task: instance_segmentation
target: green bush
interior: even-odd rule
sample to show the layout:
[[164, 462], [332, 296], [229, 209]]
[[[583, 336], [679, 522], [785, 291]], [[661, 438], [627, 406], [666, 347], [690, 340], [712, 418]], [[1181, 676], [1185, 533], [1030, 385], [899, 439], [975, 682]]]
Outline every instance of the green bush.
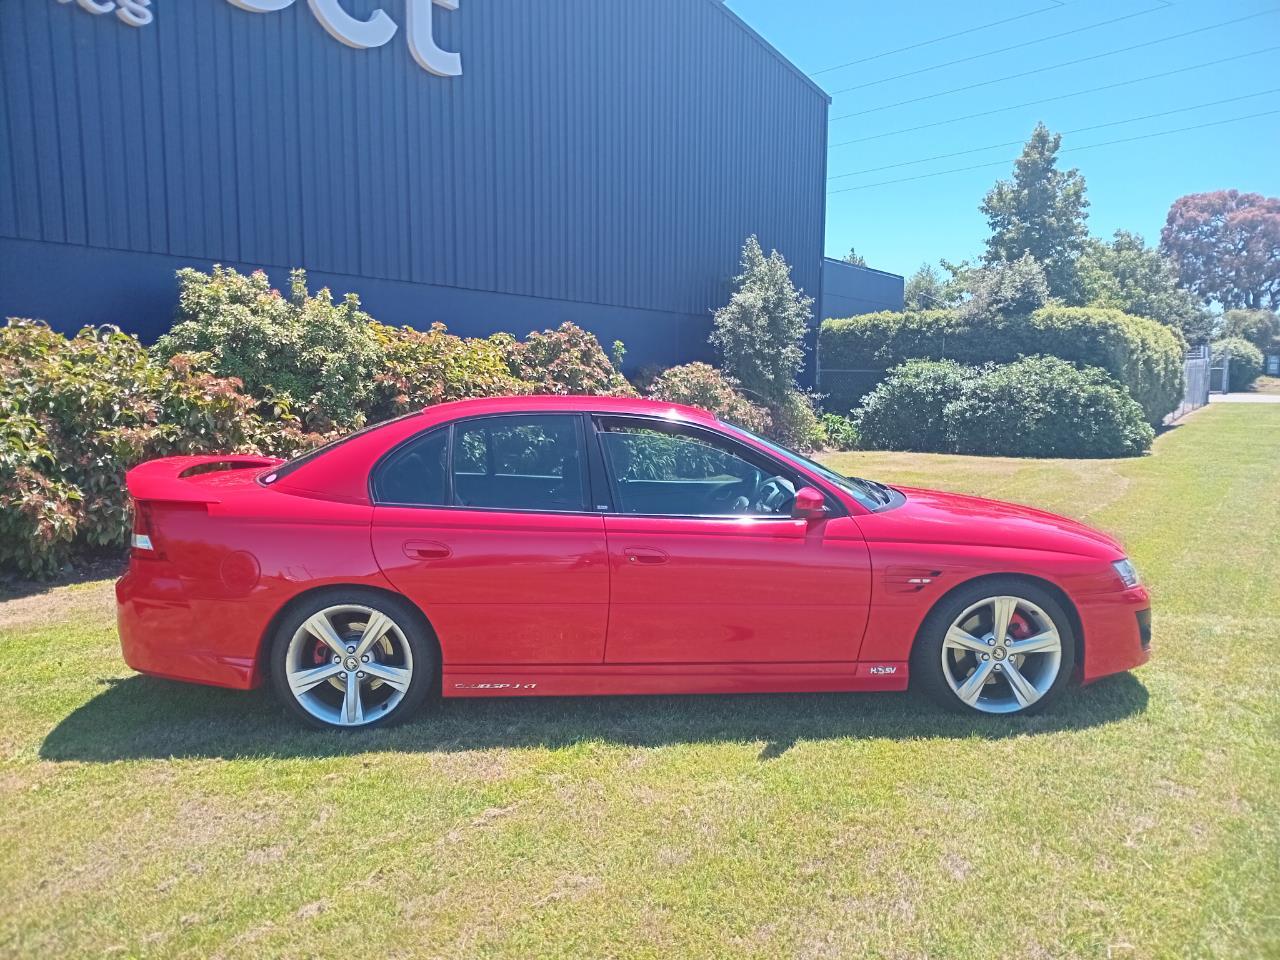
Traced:
[[426, 332], [407, 327], [395, 328], [375, 323], [372, 327], [373, 336], [383, 357], [367, 418], [375, 422], [438, 403], [467, 398], [526, 394], [532, 392], [532, 386], [512, 374], [509, 366], [507, 341], [499, 339], [465, 339], [448, 333], [443, 324], [436, 324]]
[[1251, 343], [1265, 355], [1271, 353], [1280, 353], [1280, 314], [1269, 310], [1253, 309], [1237, 309], [1226, 311], [1219, 320], [1218, 328], [1220, 339], [1241, 338]]
[[[1123, 385], [1142, 408], [1149, 423], [1158, 424], [1180, 401], [1183, 390], [1183, 361], [1185, 346], [1177, 332], [1148, 318], [1133, 317], [1112, 309], [1046, 306], [1026, 316], [988, 316], [965, 318], [953, 311], [887, 312], [824, 322], [820, 331], [819, 350], [822, 369], [887, 369], [912, 359], [951, 359], [965, 364], [1006, 363], [1026, 356], [1051, 355], [1084, 367], [1100, 367]], [[859, 399], [829, 387], [833, 408], [851, 409]]]
[[1214, 359], [1229, 359], [1229, 391], [1244, 391], [1249, 389], [1262, 373], [1264, 361], [1263, 354], [1255, 345], [1240, 337], [1229, 337], [1214, 342], [1212, 348]]
[[651, 399], [693, 406], [710, 412], [725, 421], [755, 432], [767, 432], [771, 425], [768, 413], [764, 408], [749, 401], [740, 391], [737, 381], [705, 363], [692, 363], [666, 369], [654, 379], [647, 390]]
[[852, 418], [833, 413], [824, 413], [821, 417], [821, 424], [825, 439], [824, 445], [828, 448], [840, 451], [849, 451], [858, 449], [860, 445], [860, 438], [857, 422]]
[[284, 408], [272, 408], [264, 421], [254, 400], [242, 392], [239, 383], [196, 370], [184, 356], [163, 364], [150, 356], [137, 339], [110, 327], [86, 328], [70, 339], [37, 322], [11, 319], [0, 334], [0, 567], [36, 577], [50, 574], [76, 555], [124, 544], [132, 521], [122, 475], [136, 463], [155, 457], [205, 451], [291, 454], [320, 440], [304, 433]]
[[863, 445], [870, 448], [1009, 456], [1052, 457], [1109, 457], [1138, 455], [1148, 450], [1155, 435], [1135, 400], [1104, 372], [1096, 368], [1080, 369], [1056, 357], [1029, 357], [1009, 364], [967, 367], [951, 361], [911, 361], [895, 369], [867, 398], [858, 424]]
[[[522, 343], [509, 335], [497, 335], [489, 340], [506, 355], [510, 375], [529, 385], [529, 391], [538, 394], [636, 396], [636, 391], [616, 368], [594, 335], [567, 321], [557, 329], [530, 333]], [[615, 352], [620, 352], [621, 344], [615, 344]]]
[[1085, 458], [1135, 456], [1147, 452], [1155, 435], [1135, 400], [1100, 368], [1080, 369], [1055, 357], [1031, 357], [982, 371], [968, 383], [961, 397], [947, 405], [944, 416], [954, 452], [966, 454], [1023, 457], [1056, 457]]
[[[571, 323], [518, 340], [504, 333], [487, 339], [465, 339], [449, 334], [441, 324], [426, 331], [381, 325], [361, 309], [355, 293], [336, 304], [327, 289], [309, 295], [304, 270], [292, 271], [289, 297], [272, 288], [263, 271], [247, 275], [216, 265], [210, 275], [188, 269], [179, 271], [179, 304], [175, 326], [152, 349], [159, 359], [188, 354], [196, 365], [219, 376], [238, 378], [252, 396], [290, 409], [310, 429], [325, 431], [355, 427], [421, 406], [468, 397], [537, 393], [634, 395], [634, 391], [592, 334]], [[617, 342], [614, 353], [620, 359], [624, 346]]]
[[796, 388], [768, 406], [770, 425], [766, 435], [780, 444], [800, 452], [810, 452], [824, 447], [825, 439], [816, 396]]
[[949, 451], [951, 440], [945, 416], [947, 406], [961, 397], [968, 383], [977, 373], [974, 369], [949, 360], [911, 360], [889, 372], [889, 376], [865, 397], [858, 421], [860, 439], [865, 448], [927, 452]]
[[252, 396], [286, 402], [309, 428], [320, 430], [360, 426], [373, 399], [374, 382], [383, 361], [369, 316], [360, 309], [359, 299], [352, 293], [336, 304], [327, 288], [312, 296], [307, 290], [305, 270], [293, 270], [288, 298], [271, 288], [267, 275], [259, 270], [248, 276], [217, 265], [209, 275], [190, 268], [178, 271], [179, 299], [175, 325], [152, 349], [163, 360], [179, 354], [191, 354], [199, 365], [218, 376], [238, 378]]

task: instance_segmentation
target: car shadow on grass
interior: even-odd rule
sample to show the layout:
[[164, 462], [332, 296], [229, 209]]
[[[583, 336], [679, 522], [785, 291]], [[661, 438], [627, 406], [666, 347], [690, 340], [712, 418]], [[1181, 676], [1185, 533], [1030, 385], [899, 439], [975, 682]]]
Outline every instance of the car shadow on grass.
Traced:
[[104, 690], [63, 719], [44, 739], [39, 755], [47, 760], [101, 762], [134, 759], [203, 758], [316, 758], [376, 752], [452, 752], [493, 748], [562, 748], [590, 742], [642, 747], [713, 742], [763, 742], [762, 762], [780, 756], [798, 741], [845, 739], [999, 739], [1099, 727], [1140, 714], [1147, 708], [1148, 691], [1134, 675], [1124, 673], [1072, 691], [1044, 714], [1025, 718], [969, 717], [946, 712], [916, 694], [788, 694], [439, 700], [431, 703], [411, 722], [386, 730], [332, 732], [312, 730], [285, 716], [265, 691], [239, 692], [169, 682], [141, 676], [101, 681]]

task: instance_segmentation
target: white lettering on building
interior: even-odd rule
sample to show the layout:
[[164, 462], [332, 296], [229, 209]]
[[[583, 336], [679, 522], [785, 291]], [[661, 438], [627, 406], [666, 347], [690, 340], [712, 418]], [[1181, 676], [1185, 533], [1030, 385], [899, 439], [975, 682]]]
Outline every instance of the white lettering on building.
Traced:
[[[433, 7], [438, 6], [447, 11], [457, 11], [459, 0], [406, 0], [407, 40], [411, 55], [419, 66], [436, 76], [453, 77], [462, 75], [461, 54], [441, 49], [434, 38]], [[311, 12], [330, 35], [342, 43], [357, 49], [367, 49], [385, 45], [393, 38], [399, 25], [380, 8], [366, 20], [355, 18], [344, 10], [340, 0], [306, 0]], [[248, 12], [265, 13], [280, 11], [291, 5], [296, 0], [227, 0], [233, 5]]]
[[[436, 5], [447, 11], [456, 11], [460, 0], [406, 0], [406, 38], [412, 58], [424, 70], [441, 77], [456, 77], [463, 73], [460, 53], [442, 49], [435, 40], [433, 11]], [[306, 0], [311, 13], [330, 36], [342, 43], [356, 49], [369, 49], [383, 46], [393, 38], [400, 26], [383, 9], [376, 10], [367, 20], [354, 17], [343, 8], [341, 0]], [[153, 23], [152, 0], [56, 0], [61, 4], [75, 3], [90, 14], [101, 15], [113, 12], [121, 22], [134, 27], [141, 27]], [[296, 0], [227, 0], [235, 7], [253, 13], [269, 13], [281, 11], [291, 6]]]
[[[152, 23], [155, 17], [149, 8], [152, 0], [74, 0], [85, 11], [99, 16], [113, 12], [121, 22], [134, 27], [142, 27]], [[57, 0], [57, 2], [65, 4], [73, 0]]]

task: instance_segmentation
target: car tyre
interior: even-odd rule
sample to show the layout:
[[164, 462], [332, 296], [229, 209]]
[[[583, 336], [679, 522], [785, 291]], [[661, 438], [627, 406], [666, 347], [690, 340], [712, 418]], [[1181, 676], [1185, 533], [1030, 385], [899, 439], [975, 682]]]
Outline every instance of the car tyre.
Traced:
[[1060, 696], [1074, 674], [1078, 641], [1070, 618], [1055, 592], [1030, 581], [1014, 577], [989, 578], [960, 588], [940, 601], [923, 622], [911, 658], [912, 683], [948, 710], [995, 715], [1025, 715], [1042, 711]]
[[276, 627], [271, 645], [269, 671], [274, 693], [289, 713], [311, 726], [323, 729], [369, 729], [402, 723], [418, 711], [431, 690], [438, 667], [436, 646], [420, 613], [406, 601], [374, 591], [355, 588], [320, 592], [290, 609]]

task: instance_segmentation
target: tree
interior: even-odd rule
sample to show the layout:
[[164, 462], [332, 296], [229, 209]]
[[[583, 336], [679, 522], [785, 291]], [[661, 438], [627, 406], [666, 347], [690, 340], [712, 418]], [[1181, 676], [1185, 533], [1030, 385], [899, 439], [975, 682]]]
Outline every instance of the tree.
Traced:
[[1156, 249], [1147, 246], [1140, 235], [1119, 229], [1110, 243], [1092, 237], [1088, 242], [1079, 269], [1083, 302], [1087, 305], [1119, 309], [1127, 313], [1150, 318], [1179, 330], [1189, 342], [1208, 342], [1212, 333], [1212, 318], [1189, 291], [1179, 286], [1176, 271], [1171, 261]]
[[1248, 341], [1258, 348], [1263, 354], [1280, 354], [1280, 314], [1265, 310], [1248, 310], [1238, 309], [1228, 311], [1221, 316], [1219, 323], [1219, 336], [1223, 338], [1240, 338]]
[[735, 278], [736, 288], [728, 304], [715, 312], [710, 342], [720, 350], [728, 373], [739, 381], [747, 391], [773, 403], [782, 402], [796, 387], [796, 378], [804, 363], [804, 339], [811, 321], [813, 300], [793, 286], [790, 267], [779, 251], [773, 250], [766, 258], [756, 237], [751, 235], [744, 244], [741, 255], [741, 274]]
[[865, 258], [858, 254], [855, 248], [851, 247], [848, 253], [842, 258], [842, 262], [852, 265], [862, 267], [867, 267]]
[[922, 310], [943, 308], [950, 305], [950, 299], [944, 282], [939, 272], [926, 262], [906, 281], [904, 289], [904, 305], [906, 310]]
[[966, 264], [948, 265], [954, 276], [953, 286], [963, 297], [957, 308], [960, 316], [975, 319], [1002, 316], [1027, 316], [1047, 303], [1049, 298], [1048, 283], [1043, 265], [1027, 253], [1018, 259], [1008, 262], [998, 261], [988, 266], [973, 268]]
[[812, 300], [792, 284], [790, 266], [776, 249], [766, 258], [755, 235], [744, 243], [741, 260], [742, 272], [735, 280], [736, 288], [728, 304], [715, 312], [710, 342], [720, 350], [727, 372], [738, 380], [750, 400], [762, 402], [769, 414], [769, 435], [780, 442], [804, 451], [823, 443], [823, 431], [814, 406], [814, 397], [798, 388], [796, 378], [804, 364], [804, 339], [812, 319]]
[[1078, 303], [1080, 294], [1077, 264], [1087, 238], [1086, 220], [1088, 203], [1084, 179], [1076, 169], [1061, 171], [1057, 169], [1057, 156], [1061, 143], [1061, 135], [1052, 133], [1040, 122], [1015, 164], [1013, 179], [999, 181], [986, 196], [980, 208], [987, 218], [993, 234], [987, 239], [984, 259], [987, 264], [1016, 261], [1026, 254], [1043, 264], [1050, 294], [1072, 304]]
[[1182, 282], [1207, 304], [1218, 304], [1225, 308], [1280, 308], [1280, 199], [1228, 190], [1183, 196], [1172, 204], [1161, 237], [1161, 249], [1174, 263]]

